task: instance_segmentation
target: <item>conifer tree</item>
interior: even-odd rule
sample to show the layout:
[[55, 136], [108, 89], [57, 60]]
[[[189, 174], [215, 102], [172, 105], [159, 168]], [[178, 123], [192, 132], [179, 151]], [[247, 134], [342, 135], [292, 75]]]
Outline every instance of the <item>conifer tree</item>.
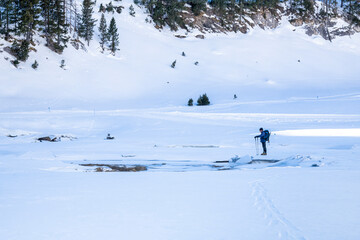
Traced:
[[172, 0], [150, 0], [145, 3], [152, 18], [155, 23], [159, 26], [163, 26], [167, 24], [172, 30], [177, 30], [177, 25], [180, 25], [181, 27], [185, 27], [185, 25], [182, 18], [181, 18], [179, 13], [181, 12], [185, 3], [184, 1]]
[[40, 4], [41, 8], [41, 13], [43, 29], [47, 43], [48, 47], [50, 45], [53, 34], [54, 34], [55, 24], [53, 15], [54, 13], [55, 2], [52, 0], [41, 0]]
[[191, 97], [188, 101], [188, 106], [193, 106], [193, 99]]
[[31, 65], [33, 69], [37, 70], [35, 69], [37, 69], [39, 65], [37, 61], [35, 60], [33, 64]]
[[114, 7], [111, 1], [110, 2], [109, 4], [106, 4], [106, 11], [109, 12], [114, 13]]
[[25, 40], [29, 43], [32, 38], [33, 31], [36, 27], [38, 23], [38, 20], [40, 12], [41, 11], [38, 5], [39, 1], [40, 0], [22, 0], [20, 3], [21, 10], [20, 13], [19, 32], [25, 35]]
[[1, 32], [1, 31], [3, 23], [2, 11], [1, 7], [2, 8], [1, 4], [2, 6], [2, 1], [0, 4], [0, 34]]
[[135, 11], [133, 6], [132, 4], [129, 8], [129, 14], [134, 17], [135, 17]]
[[99, 12], [105, 13], [106, 9], [101, 2], [99, 9], [98, 13]]
[[227, 3], [226, 5], [226, 0], [212, 0], [211, 3], [212, 6], [220, 12], [221, 12], [221, 13], [225, 11], [226, 7]]
[[197, 103], [197, 105], [200, 106], [209, 105], [210, 103], [209, 99], [206, 93], [202, 95], [198, 98]]
[[29, 49], [29, 43], [26, 41], [21, 41], [20, 45], [16, 40], [15, 40], [12, 45], [11, 48], [12, 53], [15, 55], [17, 60], [22, 61], [26, 61], [28, 57]]
[[104, 14], [102, 14], [99, 27], [98, 29], [100, 34], [99, 36], [100, 40], [100, 45], [103, 51], [105, 50], [105, 45], [107, 44], [108, 40], [107, 24], [106, 21]]
[[207, 0], [190, 0], [186, 3], [190, 4], [192, 12], [196, 15], [196, 16], [200, 14], [201, 11], [206, 9], [206, 6]]
[[88, 45], [92, 39], [94, 31], [94, 28], [96, 20], [92, 18], [93, 10], [93, 6], [94, 4], [95, 3], [90, 0], [83, 0], [82, 9], [82, 13], [80, 22], [79, 31], [78, 32], [80, 37], [82, 37], [87, 41]]
[[11, 27], [13, 10], [14, 6], [14, 1], [12, 0], [3, 0], [1, 1], [0, 2], [0, 8], [2, 12], [1, 14], [2, 22], [0, 29], [0, 33], [4, 34], [5, 35], [5, 39], [8, 40], [11, 31], [12, 31]]
[[54, 23], [54, 29], [53, 27], [52, 31], [54, 34], [56, 39], [56, 43], [54, 44], [55, 50], [60, 51], [60, 52], [64, 49], [65, 45], [68, 40], [67, 33], [67, 25], [65, 22], [65, 7], [64, 9], [65, 4], [65, 0], [53, 0], [54, 2], [54, 7], [53, 11], [52, 16]]
[[14, 27], [10, 30], [16, 34], [14, 35], [20, 35], [19, 29], [20, 15], [21, 8], [20, 4], [20, 0], [13, 0], [12, 2], [12, 6], [10, 16], [10, 24], [14, 25], [12, 26]]
[[119, 37], [118, 30], [116, 26], [116, 23], [114, 17], [113, 17], [110, 22], [109, 29], [108, 28], [108, 32], [109, 48], [114, 55], [117, 49], [118, 44], [119, 46]]

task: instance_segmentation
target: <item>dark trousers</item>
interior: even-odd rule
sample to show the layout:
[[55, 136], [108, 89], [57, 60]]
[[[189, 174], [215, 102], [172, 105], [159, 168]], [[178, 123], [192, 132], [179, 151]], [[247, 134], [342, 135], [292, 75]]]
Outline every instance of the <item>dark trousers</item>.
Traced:
[[262, 142], [263, 152], [266, 153], [267, 153], [266, 142]]

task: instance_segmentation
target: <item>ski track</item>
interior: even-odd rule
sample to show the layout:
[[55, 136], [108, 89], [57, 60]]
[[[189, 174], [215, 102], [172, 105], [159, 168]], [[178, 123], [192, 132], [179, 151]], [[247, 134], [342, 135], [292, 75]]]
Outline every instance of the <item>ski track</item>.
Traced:
[[278, 239], [295, 240], [304, 240], [306, 239], [302, 234], [300, 230], [298, 229], [288, 220], [285, 217], [276, 207], [272, 201], [267, 195], [267, 191], [261, 183], [260, 181], [256, 181], [251, 183], [252, 187], [252, 196], [255, 198], [254, 205], [257, 210], [263, 213], [265, 219], [268, 223], [268, 226], [277, 231]]

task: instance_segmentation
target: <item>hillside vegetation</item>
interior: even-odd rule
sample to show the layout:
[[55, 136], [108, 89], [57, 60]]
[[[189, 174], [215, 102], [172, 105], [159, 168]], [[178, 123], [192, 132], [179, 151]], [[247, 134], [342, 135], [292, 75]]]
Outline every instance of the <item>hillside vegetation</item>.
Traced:
[[[106, 45], [114, 54], [117, 50], [118, 42], [118, 36], [115, 17], [107, 24], [104, 15], [101, 19], [95, 17], [93, 13], [129, 14], [136, 18], [134, 5], [140, 6], [148, 16], [145, 21], [152, 24], [159, 29], [168, 26], [173, 32], [184, 28], [187, 32], [196, 29], [203, 33], [211, 32], [216, 33], [238, 32], [247, 33], [253, 28], [258, 26], [264, 29], [268, 28], [272, 29], [278, 27], [284, 17], [294, 26], [304, 26], [308, 35], [317, 34], [330, 41], [337, 36], [351, 35], [360, 30], [360, 23], [359, 19], [360, 7], [359, 1], [353, 0], [341, 0], [340, 4], [335, 1], [293, 0], [286, 1], [274, 0], [269, 1], [259, 0], [214, 0], [210, 1], [202, 0], [190, 0], [186, 1], [170, 0], [136, 0], [126, 10], [121, 0], [94, 2], [90, 0], [28, 0], [24, 1], [12, 0], [3, 0], [0, 5], [0, 36], [12, 45], [3, 49], [16, 58], [12, 62], [16, 67], [20, 61], [27, 61], [29, 51], [36, 50], [37, 43], [34, 39], [34, 34], [46, 39], [46, 46], [58, 53], [62, 53], [69, 43], [76, 48], [84, 47], [84, 43], [89, 45], [91, 40], [96, 38], [94, 33], [97, 24], [100, 32], [99, 41], [103, 51]], [[344, 22], [338, 27], [339, 18]], [[175, 35], [184, 39], [187, 35]], [[197, 37], [203, 38], [202, 34]]]

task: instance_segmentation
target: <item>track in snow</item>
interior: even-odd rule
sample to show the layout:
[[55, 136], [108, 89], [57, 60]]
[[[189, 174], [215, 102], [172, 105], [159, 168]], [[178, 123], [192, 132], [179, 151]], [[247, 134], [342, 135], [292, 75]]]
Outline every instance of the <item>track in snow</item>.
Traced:
[[252, 182], [252, 195], [255, 199], [254, 205], [259, 211], [263, 213], [264, 217], [267, 221], [269, 226], [276, 231], [277, 231], [278, 239], [295, 240], [305, 240], [305, 238], [302, 234], [300, 230], [295, 227], [276, 207], [272, 201], [267, 195], [267, 192], [263, 185], [258, 181]]

